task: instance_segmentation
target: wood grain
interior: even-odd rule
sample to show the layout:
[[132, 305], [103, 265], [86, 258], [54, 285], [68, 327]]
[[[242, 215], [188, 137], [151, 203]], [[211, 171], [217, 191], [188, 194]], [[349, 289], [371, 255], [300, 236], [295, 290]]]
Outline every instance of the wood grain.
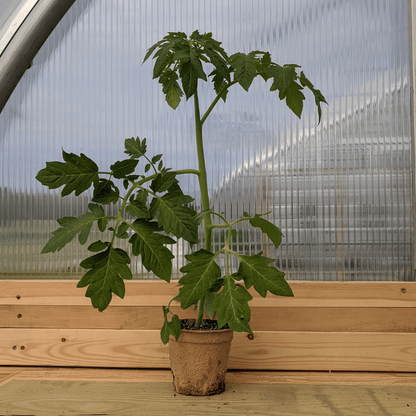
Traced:
[[[263, 299], [255, 291], [249, 290], [253, 297], [252, 305], [263, 307], [288, 306], [297, 307], [411, 307], [416, 308], [416, 282], [305, 282], [293, 281], [289, 283], [294, 291], [294, 297], [278, 297], [270, 295]], [[85, 289], [76, 288], [76, 281], [0, 280], [0, 304], [7, 305], [90, 305], [90, 300], [85, 297]], [[123, 300], [114, 296], [112, 306], [148, 306], [165, 304], [177, 294], [177, 280], [170, 283], [158, 281], [132, 281], [126, 282], [126, 295]]]
[[291, 416], [295, 415], [324, 416], [340, 415], [345, 416], [367, 415], [414, 416], [416, 406], [416, 388], [409, 386], [351, 386], [260, 384], [229, 384], [225, 392], [219, 396], [199, 397], [182, 396], [173, 392], [172, 386], [166, 383], [125, 383], [57, 381], [30, 381], [14, 380], [0, 388], [0, 407], [5, 414], [40, 414], [45, 416], [61, 414], [106, 415], [122, 415], [126, 416], [141, 415], [152, 416], [167, 415], [231, 415], [235, 416], [259, 414], [263, 416]]
[[[303, 331], [338, 332], [416, 332], [415, 308], [383, 308], [307, 307], [274, 307], [252, 306], [252, 314], [250, 324], [254, 331]], [[160, 329], [163, 324], [163, 313], [160, 305], [150, 306], [124, 306], [110, 307], [101, 313], [90, 306], [68, 305], [61, 306], [25, 305], [0, 305], [0, 326], [4, 328], [52, 328], [71, 329], [132, 329], [155, 330]], [[179, 307], [173, 307], [172, 311], [182, 318], [196, 318], [196, 311], [191, 309], [183, 310]]]
[[[346, 333], [257, 331], [253, 340], [249, 340], [245, 334], [237, 333], [233, 341], [229, 365], [230, 369], [298, 370], [317, 371], [375, 371], [398, 372], [416, 372], [416, 334], [408, 333]], [[158, 331], [152, 330], [82, 330], [64, 329], [60, 330], [44, 329], [0, 329], [0, 365], [100, 367], [149, 368], [169, 368], [168, 347], [161, 344]]]
[[[252, 311], [252, 327], [256, 335], [254, 341], [248, 342], [244, 334], [236, 334], [230, 364], [233, 369], [328, 371], [415, 371], [415, 351], [416, 321], [413, 314], [416, 309], [416, 283], [381, 283], [291, 282], [295, 297], [291, 298], [268, 296], [265, 300], [253, 292]], [[160, 343], [159, 332], [162, 322], [161, 306], [166, 303], [177, 293], [176, 282], [135, 281], [126, 283], [127, 294], [124, 300], [116, 299], [104, 313], [95, 311], [81, 289], [77, 289], [75, 281], [0, 281], [0, 365], [14, 365], [149, 368], [168, 368], [167, 349]], [[194, 310], [183, 311], [177, 306], [173, 306], [184, 317], [195, 317]]]
[[[226, 382], [236, 384], [303, 384], [348, 385], [369, 385], [416, 386], [416, 373], [391, 373], [369, 372], [312, 372], [302, 371], [298, 372], [290, 371], [253, 371], [229, 370], [226, 375]], [[0, 380], [39, 380], [62, 381], [75, 381], [135, 383], [147, 382], [166, 383], [172, 383], [172, 374], [170, 370], [160, 369], [122, 369], [88, 368], [42, 367], [0, 367]]]

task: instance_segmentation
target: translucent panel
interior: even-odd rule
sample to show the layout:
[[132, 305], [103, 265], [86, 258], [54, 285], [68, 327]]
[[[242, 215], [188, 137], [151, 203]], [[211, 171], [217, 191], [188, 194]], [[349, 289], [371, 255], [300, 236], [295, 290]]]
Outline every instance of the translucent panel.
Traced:
[[[260, 235], [242, 228], [234, 245], [250, 254], [262, 250], [276, 259], [276, 264], [291, 279], [320, 280], [413, 280], [413, 211], [412, 192], [413, 160], [410, 122], [408, 0], [366, 0], [281, 0], [277, 2], [178, 0], [83, 0], [75, 3], [38, 54], [0, 116], [0, 206], [1, 232], [0, 249], [2, 277], [57, 276], [70, 279], [80, 275], [79, 262], [88, 252], [72, 243], [59, 253], [39, 255], [59, 217], [83, 213], [89, 197], [61, 199], [58, 191], [48, 191], [35, 180], [36, 173], [50, 160], [61, 160], [61, 150], [92, 156], [103, 170], [123, 155], [123, 141], [130, 136], [147, 138], [149, 151], [154, 154], [164, 153], [165, 165], [175, 169], [196, 168], [191, 101], [181, 104], [175, 112], [166, 105], [159, 83], [152, 79], [152, 63], [141, 64], [146, 50], [169, 31], [211, 31], [228, 52], [259, 50], [269, 50], [277, 63], [297, 63], [328, 100], [319, 126], [312, 96], [308, 95], [301, 120], [297, 119], [260, 79], [255, 81], [249, 93], [237, 88], [231, 90], [226, 103], [219, 103], [204, 126], [204, 130], [211, 200], [216, 211], [227, 212], [228, 218], [239, 218], [245, 210], [251, 214], [270, 212], [268, 218], [282, 229], [285, 239], [277, 251]], [[188, 193], [195, 196], [197, 184], [194, 179], [184, 177], [182, 183]], [[201, 107], [206, 108], [214, 97], [204, 86], [200, 96]], [[152, 278], [137, 260], [133, 267], [136, 278]], [[188, 246], [179, 243], [177, 253], [188, 252]], [[175, 260], [174, 273], [178, 275], [181, 262]], [[216, 243], [223, 239], [218, 232], [213, 238]]]

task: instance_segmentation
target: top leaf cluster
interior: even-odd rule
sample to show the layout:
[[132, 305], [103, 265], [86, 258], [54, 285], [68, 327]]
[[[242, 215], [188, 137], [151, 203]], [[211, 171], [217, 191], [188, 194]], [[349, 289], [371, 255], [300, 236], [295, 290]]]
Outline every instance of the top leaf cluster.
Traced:
[[[313, 93], [318, 110], [319, 122], [322, 114], [321, 103], [326, 103], [324, 96], [306, 77], [303, 72], [297, 73], [298, 65], [290, 64], [281, 66], [271, 61], [270, 52], [255, 51], [245, 54], [241, 52], [228, 56], [219, 42], [212, 38], [212, 33], [201, 34], [195, 30], [188, 38], [186, 34], [181, 32], [170, 33], [150, 48], [147, 52], [144, 62], [152, 56], [155, 61], [153, 73], [153, 78], [158, 79], [167, 102], [173, 109], [177, 108], [184, 94], [187, 100], [194, 95], [197, 90], [199, 79], [206, 81], [211, 78], [217, 96], [225, 101], [229, 87], [236, 83], [240, 84], [243, 89], [248, 91], [255, 77], [260, 76], [266, 81], [272, 79], [270, 91], [279, 91], [279, 98], [286, 101], [287, 106], [300, 118], [305, 98], [302, 90], [306, 87]], [[204, 63], [213, 65], [213, 70], [207, 75], [204, 69]]]

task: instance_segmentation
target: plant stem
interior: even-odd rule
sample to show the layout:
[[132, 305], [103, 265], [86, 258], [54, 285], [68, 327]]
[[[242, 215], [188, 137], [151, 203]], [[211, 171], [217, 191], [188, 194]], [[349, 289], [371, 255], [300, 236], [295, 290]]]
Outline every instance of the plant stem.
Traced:
[[[203, 144], [202, 123], [200, 118], [200, 114], [199, 103], [197, 92], [195, 92], [194, 95], [195, 119], [196, 140], [199, 176], [198, 174], [201, 198], [202, 210], [207, 210], [210, 208], [207, 181], [207, 177], [205, 161]], [[211, 237], [212, 231], [210, 226], [211, 224], [211, 219], [210, 214], [206, 214], [204, 218], [205, 249], [210, 251], [211, 247]]]
[[[199, 175], [198, 175], [201, 198], [202, 210], [207, 210], [210, 208], [209, 199], [206, 168], [203, 145], [202, 122], [200, 116], [199, 102], [197, 92], [194, 92], [194, 99], [195, 127]], [[211, 250], [211, 238], [212, 230], [211, 225], [212, 223], [210, 214], [206, 214], [204, 218], [205, 249], [209, 251]], [[202, 297], [198, 303], [198, 310], [196, 326], [199, 327], [202, 321], [204, 310], [205, 297]]]
[[233, 81], [228, 84], [227, 84], [220, 90], [208, 109], [207, 110], [201, 120], [202, 125], [203, 124], [213, 109], [220, 99], [222, 95], [228, 88], [236, 83], [237, 83], [237, 81]]
[[205, 297], [204, 297], [200, 299], [198, 303], [198, 310], [197, 315], [196, 326], [198, 329], [201, 325], [203, 317], [204, 311]]

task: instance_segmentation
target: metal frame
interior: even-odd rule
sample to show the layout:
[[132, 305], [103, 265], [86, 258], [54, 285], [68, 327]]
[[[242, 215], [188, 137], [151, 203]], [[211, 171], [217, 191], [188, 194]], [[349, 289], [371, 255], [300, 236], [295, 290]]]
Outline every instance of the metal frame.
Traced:
[[0, 113], [4, 107], [19, 81], [43, 44], [53, 30], [59, 22], [76, 0], [38, 0], [34, 6], [33, 1], [28, 3], [13, 19], [9, 31], [2, 36], [0, 47], [5, 49], [1, 50], [0, 62]]

